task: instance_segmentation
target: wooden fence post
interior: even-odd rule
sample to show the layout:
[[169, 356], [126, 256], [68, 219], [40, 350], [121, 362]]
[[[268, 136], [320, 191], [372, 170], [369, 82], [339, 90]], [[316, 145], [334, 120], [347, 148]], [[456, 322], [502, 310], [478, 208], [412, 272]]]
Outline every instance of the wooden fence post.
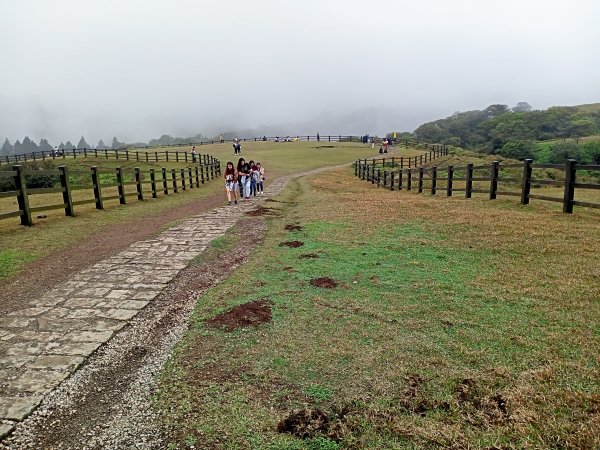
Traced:
[[31, 226], [32, 224], [32, 218], [28, 198], [25, 176], [23, 167], [20, 165], [15, 165], [11, 168], [16, 172], [14, 179], [15, 188], [17, 191], [17, 200], [19, 209], [22, 213], [20, 217], [21, 223], [22, 225]]
[[524, 162], [523, 174], [522, 181], [521, 202], [522, 205], [526, 205], [529, 204], [529, 197], [531, 188], [532, 166], [532, 159], [525, 159]]
[[193, 177], [192, 172], [192, 168], [190, 167], [188, 167], [188, 171], [189, 185], [190, 189], [193, 189], [194, 187]]
[[394, 191], [394, 173], [393, 170], [390, 174], [390, 191]]
[[470, 198], [472, 197], [473, 169], [473, 163], [468, 163], [466, 169], [466, 183], [465, 194], [465, 198]]
[[406, 182], [407, 190], [410, 191], [411, 191], [412, 187], [412, 170], [409, 168], [407, 172], [407, 184]]
[[67, 166], [59, 166], [61, 186], [63, 190], [62, 194], [63, 196], [63, 202], [65, 205], [65, 212], [66, 216], [74, 216], [73, 204], [72, 200], [70, 183]]
[[182, 188], [185, 192], [187, 189], [185, 178], [185, 169], [181, 168], [183, 169], [180, 169], [181, 182]]
[[576, 181], [576, 168], [577, 162], [573, 159], [567, 159], [565, 166], [565, 182], [563, 202], [563, 213], [573, 213], [573, 206], [575, 186], [574, 185]]
[[101, 182], [97, 166], [92, 166], [91, 169], [92, 177], [92, 181], [94, 194], [96, 209], [103, 210], [103, 201], [101, 189]]
[[176, 162], [179, 162], [179, 152], [177, 149], [175, 152], [176, 160]]
[[447, 168], [447, 180], [446, 193], [448, 197], [452, 196], [453, 176], [453, 167], [454, 166], [450, 165]]
[[137, 192], [137, 196], [140, 201], [144, 200], [143, 194], [142, 183], [140, 168], [136, 167], [134, 168], [136, 184]]
[[151, 190], [152, 194], [152, 198], [157, 198], [156, 178], [155, 173], [155, 169], [153, 168], [150, 169]]
[[437, 166], [433, 166], [431, 169], [432, 173], [431, 190], [431, 195], [435, 195], [437, 190]]
[[167, 163], [169, 160], [169, 151], [167, 150], [165, 150], [166, 158]]
[[402, 190], [402, 186], [404, 171], [405, 170], [401, 167], [399, 170], [398, 185], [398, 190], [400, 191]]
[[162, 172], [163, 191], [165, 195], [168, 195], [169, 194], [168, 189], [168, 181], [167, 172], [166, 168], [161, 168]]
[[404, 166], [404, 157], [400, 157], [400, 168], [403, 168]]
[[131, 159], [129, 157], [129, 153], [128, 149], [125, 150], [126, 156], [126, 160], [127, 160]]
[[122, 168], [117, 166], [116, 170], [118, 189], [119, 198], [120, 204], [125, 205], [127, 200], [126, 201], [125, 191], [125, 187], [123, 183], [123, 175]]
[[206, 166], [202, 165], [200, 167], [201, 183], [203, 184], [205, 183], [204, 168]]
[[499, 161], [493, 161], [491, 167], [490, 190], [489, 195], [489, 199], [491, 200], [496, 199], [498, 179], [499, 169]]
[[377, 169], [377, 187], [381, 186], [380, 185], [381, 171], [381, 169]]
[[387, 185], [387, 173], [388, 175], [387, 171], [384, 170], [383, 187], [385, 188]]
[[158, 162], [159, 160], [158, 151], [153, 152], [155, 153], [155, 161]]
[[197, 164], [194, 168], [195, 170], [196, 187], [198, 188], [200, 187], [199, 174], [199, 168]]
[[173, 188], [174, 193], [178, 193], [177, 180], [176, 169], [173, 168], [171, 171], [172, 178], [172, 182]]
[[423, 191], [423, 181], [424, 171], [423, 167], [421, 167], [419, 168], [418, 177], [418, 193], [422, 193]]

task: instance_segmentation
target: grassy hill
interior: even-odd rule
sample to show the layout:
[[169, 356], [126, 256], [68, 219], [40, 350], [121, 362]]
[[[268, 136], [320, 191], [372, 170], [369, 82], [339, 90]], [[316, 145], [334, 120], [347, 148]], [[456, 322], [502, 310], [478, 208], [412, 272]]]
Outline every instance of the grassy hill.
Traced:
[[[598, 414], [600, 323], [596, 269], [600, 263], [600, 224], [596, 210], [567, 217], [541, 201], [524, 208], [511, 199], [489, 202], [482, 193], [469, 200], [385, 190], [357, 181], [346, 168], [294, 182], [271, 206], [271, 216], [244, 219], [267, 221], [268, 233], [251, 259], [221, 284], [200, 297], [188, 333], [164, 371], [156, 402], [172, 432], [172, 447], [283, 449], [420, 449], [597, 448], [600, 444]], [[216, 258], [234, 249], [239, 240], [234, 229], [212, 247]], [[448, 162], [476, 161], [476, 155], [457, 155]]]

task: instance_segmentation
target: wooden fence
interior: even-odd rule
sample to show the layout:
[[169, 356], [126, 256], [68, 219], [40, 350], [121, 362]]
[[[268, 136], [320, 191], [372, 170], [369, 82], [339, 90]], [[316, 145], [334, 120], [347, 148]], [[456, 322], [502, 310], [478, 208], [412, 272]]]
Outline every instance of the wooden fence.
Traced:
[[[594, 208], [600, 209], [600, 203], [574, 200], [576, 189], [587, 190], [600, 190], [600, 183], [577, 182], [578, 174], [589, 176], [591, 172], [600, 174], [600, 165], [581, 165], [569, 158], [564, 165], [556, 164], [534, 164], [530, 158], [519, 164], [501, 164], [497, 160], [488, 165], [478, 165], [468, 164], [463, 167], [448, 166], [444, 167], [418, 167], [402, 166], [397, 157], [395, 162], [388, 159], [359, 160], [354, 163], [355, 175], [361, 179], [391, 190], [406, 190], [421, 193], [428, 191], [433, 195], [441, 191], [449, 197], [458, 192], [464, 192], [465, 198], [471, 198], [473, 193], [486, 194], [491, 201], [499, 196], [519, 197], [521, 204], [526, 205], [533, 199], [562, 203], [564, 213], [572, 213], [574, 206]], [[532, 186], [555, 186], [564, 188], [562, 197], [555, 197], [531, 193]], [[532, 175], [536, 169], [551, 170], [562, 174], [562, 179], [537, 178]], [[510, 186], [518, 186], [511, 190]], [[499, 184], [504, 187], [499, 189]]]
[[[10, 212], [0, 212], [0, 220], [19, 216], [22, 225], [32, 226], [32, 213], [57, 209], [65, 209], [65, 216], [74, 216], [74, 207], [86, 204], [95, 204], [96, 209], [104, 209], [104, 201], [119, 199], [119, 204], [126, 205], [128, 197], [135, 197], [139, 200], [144, 200], [146, 194], [156, 199], [161, 191], [165, 195], [200, 187], [200, 185], [221, 175], [220, 161], [211, 157], [210, 163], [196, 165], [184, 168], [161, 168], [160, 172], [152, 168], [145, 172], [136, 167], [129, 175], [120, 166], [113, 170], [102, 170], [95, 166], [89, 171], [70, 171], [67, 166], [61, 166], [56, 169], [42, 170], [28, 170], [19, 165], [14, 165], [11, 170], [0, 171], [0, 178], [10, 178], [14, 180], [15, 190], [0, 193], [0, 199], [5, 198], [16, 197], [18, 209]], [[26, 176], [41, 176], [58, 177], [60, 181], [60, 186], [41, 188], [27, 188]], [[29, 207], [29, 195], [62, 193], [62, 203]], [[77, 190], [88, 190], [93, 191], [93, 198], [88, 198], [76, 201], [72, 200], [72, 192]], [[118, 195], [103, 196], [103, 188], [117, 188]], [[113, 178], [117, 181], [103, 183], [102, 178]], [[127, 192], [127, 186], [135, 186], [135, 192]], [[71, 182], [74, 176], [78, 177], [79, 182], [75, 185]], [[89, 184], [81, 184], [81, 178], [89, 182]]]
[[[40, 151], [15, 155], [5, 155], [0, 157], [0, 164], [7, 164], [31, 161], [58, 160], [69, 158], [85, 158], [89, 157], [120, 160], [150, 162], [193, 162], [191, 151], [180, 150], [184, 147], [200, 146], [218, 143], [220, 141], [202, 141], [197, 143], [180, 144], [169, 146], [114, 149], [77, 149], [65, 150], [59, 153], [48, 151]], [[362, 142], [362, 136], [333, 135], [319, 136], [318, 142]], [[447, 148], [439, 144], [426, 143], [414, 140], [397, 140], [396, 144], [421, 148], [428, 150]], [[212, 156], [207, 154], [198, 154], [198, 161], [202, 164], [210, 164]], [[317, 141], [317, 136], [300, 136], [299, 139], [303, 141]], [[255, 142], [264, 140], [261, 138], [242, 138], [242, 142], [251, 141]], [[275, 141], [277, 137], [267, 137], [267, 141]], [[376, 138], [376, 142], [381, 143], [383, 138]], [[165, 148], [175, 148], [170, 150]]]

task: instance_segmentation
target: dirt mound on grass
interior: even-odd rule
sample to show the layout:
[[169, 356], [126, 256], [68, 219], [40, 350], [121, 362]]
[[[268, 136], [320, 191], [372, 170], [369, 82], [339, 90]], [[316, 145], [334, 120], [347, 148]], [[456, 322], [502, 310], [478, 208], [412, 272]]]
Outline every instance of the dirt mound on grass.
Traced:
[[303, 254], [298, 257], [301, 259], [314, 259], [319, 258], [321, 257], [317, 254], [313, 253], [309, 253], [307, 254]]
[[319, 409], [309, 410], [304, 409], [302, 410], [294, 410], [285, 418], [280, 421], [277, 426], [278, 433], [288, 433], [299, 438], [304, 439], [315, 437], [317, 435], [327, 435], [330, 428], [330, 420], [327, 414]]
[[317, 278], [311, 279], [310, 283], [312, 286], [319, 287], [327, 289], [331, 289], [337, 287], [339, 283], [335, 280], [329, 277], [320, 277], [322, 278]]
[[269, 208], [259, 205], [253, 210], [248, 211], [244, 214], [251, 216], [275, 215], [274, 209], [273, 208]]
[[232, 331], [238, 328], [251, 327], [259, 325], [271, 321], [272, 317], [271, 310], [271, 303], [268, 301], [260, 300], [240, 305], [226, 312], [216, 316], [207, 321], [207, 325], [214, 328], [218, 328], [227, 331]]
[[300, 247], [304, 245], [304, 242], [296, 240], [294, 241], [281, 242], [279, 245], [281, 247], [286, 246], [291, 248], [295, 248]]
[[284, 227], [286, 231], [300, 231], [304, 228], [302, 226], [295, 224], [289, 224]]

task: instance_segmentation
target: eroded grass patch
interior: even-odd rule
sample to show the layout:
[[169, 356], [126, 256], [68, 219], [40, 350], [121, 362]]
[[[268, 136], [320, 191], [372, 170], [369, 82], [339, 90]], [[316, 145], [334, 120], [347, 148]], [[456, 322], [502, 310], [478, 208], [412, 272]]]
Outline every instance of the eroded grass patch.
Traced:
[[[282, 198], [281, 216], [267, 218], [270, 227], [261, 250], [224, 283], [202, 297], [194, 314], [191, 330], [166, 369], [158, 403], [174, 432], [174, 447], [191, 438], [201, 448], [274, 448], [281, 449], [328, 448], [593, 448], [600, 445], [599, 328], [597, 268], [600, 262], [600, 229], [596, 213], [567, 217], [541, 207], [522, 208], [480, 200], [444, 199], [378, 190], [354, 180], [342, 171], [292, 183]], [[209, 326], [211, 318], [264, 298], [270, 300], [271, 320], [256, 327], [239, 327], [229, 331]], [[303, 253], [278, 245], [290, 236], [285, 224], [302, 223]], [[311, 280], [328, 277], [339, 283], [335, 290], [312, 286]]]

